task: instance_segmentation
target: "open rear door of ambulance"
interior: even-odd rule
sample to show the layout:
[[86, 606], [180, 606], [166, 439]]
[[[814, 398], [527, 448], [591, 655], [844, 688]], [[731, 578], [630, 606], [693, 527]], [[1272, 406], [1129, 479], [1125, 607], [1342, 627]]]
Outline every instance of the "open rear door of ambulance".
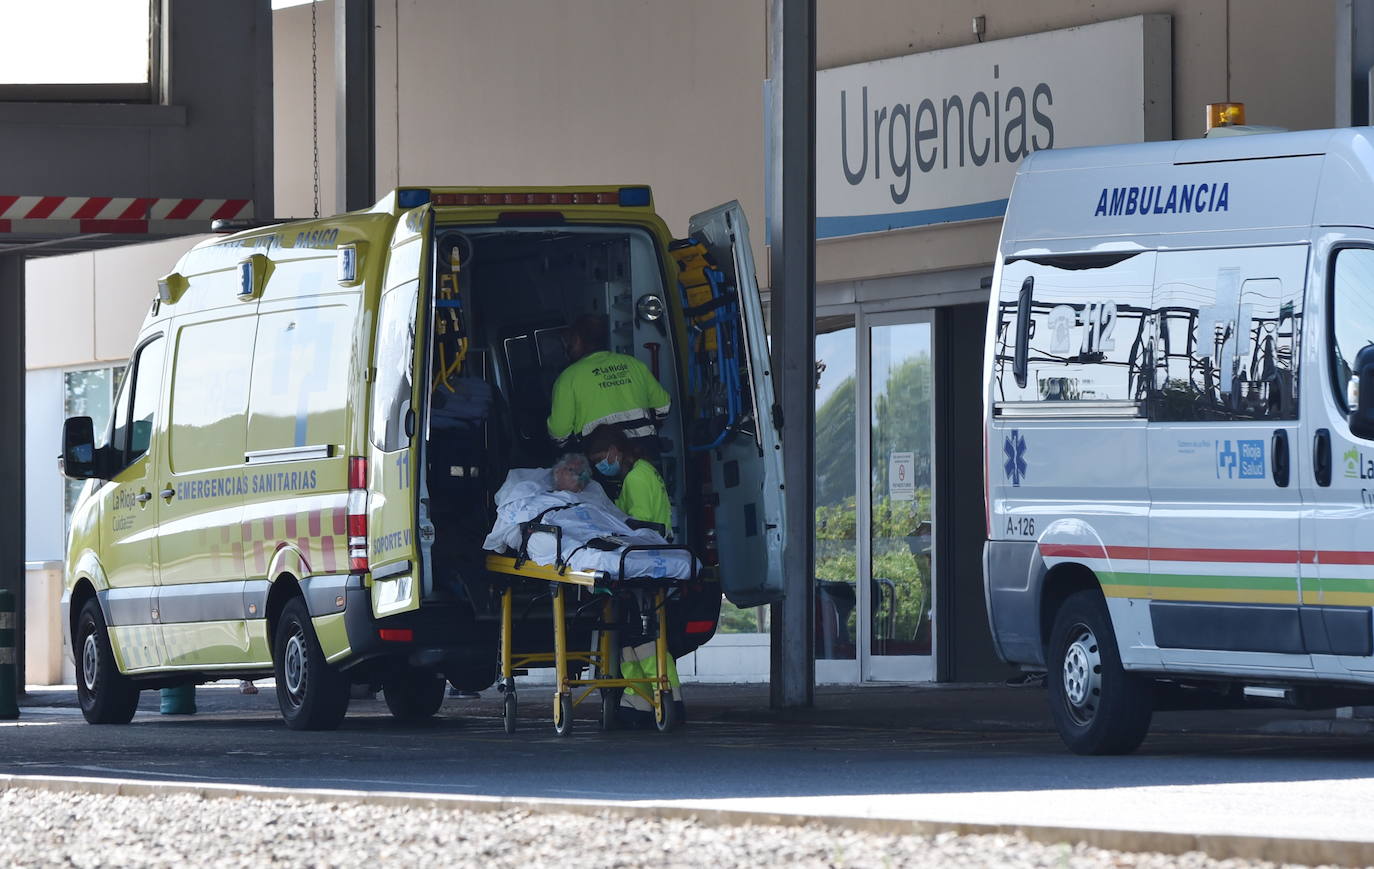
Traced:
[[[424, 341], [418, 337], [427, 334], [426, 309], [432, 212], [428, 205], [402, 215], [389, 246], [376, 322], [374, 366], [368, 424], [367, 492], [366, 555], [373, 581], [372, 600], [374, 615], [382, 617], [419, 609], [423, 583], [421, 552], [417, 538], [422, 404], [423, 367], [426, 363]], [[350, 557], [354, 556], [354, 528], [350, 527]], [[350, 486], [355, 488], [360, 481], [351, 479]], [[354, 507], [350, 501], [350, 524]]]
[[[748, 607], [779, 601], [783, 592], [782, 559], [784, 518], [782, 457], [779, 436], [774, 420], [774, 394], [768, 345], [747, 222], [738, 202], [731, 202], [692, 217], [689, 226], [691, 237], [705, 246], [713, 266], [720, 274], [716, 299], [699, 305], [700, 299], [688, 299], [689, 366], [688, 389], [693, 406], [686, 409], [699, 420], [703, 415], [723, 422], [716, 427], [689, 424], [689, 443], [693, 450], [707, 455], [711, 481], [704, 494], [707, 506], [714, 508], [714, 524], [722, 591], [735, 606]], [[704, 334], [714, 322], [718, 331], [713, 341]], [[729, 304], [731, 294], [739, 304]]]

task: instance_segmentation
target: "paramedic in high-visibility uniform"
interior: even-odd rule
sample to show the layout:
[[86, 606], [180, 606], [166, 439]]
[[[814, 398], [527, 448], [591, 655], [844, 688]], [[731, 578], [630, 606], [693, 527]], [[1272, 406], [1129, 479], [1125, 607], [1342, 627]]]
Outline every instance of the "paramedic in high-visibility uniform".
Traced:
[[584, 438], [600, 425], [613, 425], [642, 444], [649, 455], [657, 457], [657, 428], [666, 418], [671, 406], [669, 395], [648, 368], [635, 357], [608, 350], [608, 320], [604, 315], [584, 314], [571, 324], [567, 344], [571, 364], [559, 375], [553, 387], [551, 412], [547, 422], [549, 434], [561, 447]]
[[[635, 444], [616, 426], [603, 425], [596, 428], [585, 441], [586, 457], [603, 477], [621, 482], [620, 493], [614, 504], [631, 519], [659, 524], [663, 537], [672, 538], [671, 506], [663, 480], [654, 465], [643, 457]], [[621, 673], [626, 678], [655, 678], [657, 674], [655, 642], [641, 637], [642, 642], [621, 649]], [[652, 705], [635, 687], [628, 687], [622, 696], [619, 716], [628, 724], [647, 728], [653, 726]], [[667, 670], [673, 701], [677, 704], [678, 722], [686, 721], [681, 685], [674, 659], [671, 655], [667, 659]]]

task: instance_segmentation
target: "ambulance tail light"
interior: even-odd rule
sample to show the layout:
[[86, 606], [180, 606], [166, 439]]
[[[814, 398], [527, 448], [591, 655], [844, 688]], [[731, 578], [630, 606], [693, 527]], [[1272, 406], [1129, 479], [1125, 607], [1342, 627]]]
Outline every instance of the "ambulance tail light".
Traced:
[[413, 642], [414, 637], [413, 629], [409, 629], [383, 628], [378, 631], [379, 637], [382, 641], [391, 642]]
[[349, 569], [354, 572], [365, 572], [369, 570], [368, 535], [368, 522], [367, 459], [363, 457], [351, 457], [349, 461], [349, 488], [347, 512], [347, 525]]

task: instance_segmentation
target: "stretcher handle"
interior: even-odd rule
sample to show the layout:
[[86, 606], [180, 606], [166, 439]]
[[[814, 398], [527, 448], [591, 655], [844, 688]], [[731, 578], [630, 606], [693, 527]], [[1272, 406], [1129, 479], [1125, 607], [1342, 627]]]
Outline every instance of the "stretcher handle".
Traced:
[[633, 530], [649, 529], [653, 531], [666, 539], [667, 537], [667, 530], [664, 524], [655, 522], [630, 518], [626, 524]]
[[697, 559], [694, 552], [689, 547], [673, 544], [644, 544], [627, 546], [622, 549], [619, 564], [619, 577], [621, 581], [625, 581], [625, 565], [628, 554], [637, 551], [678, 551], [688, 553], [690, 568], [690, 581], [695, 582], [698, 578]]

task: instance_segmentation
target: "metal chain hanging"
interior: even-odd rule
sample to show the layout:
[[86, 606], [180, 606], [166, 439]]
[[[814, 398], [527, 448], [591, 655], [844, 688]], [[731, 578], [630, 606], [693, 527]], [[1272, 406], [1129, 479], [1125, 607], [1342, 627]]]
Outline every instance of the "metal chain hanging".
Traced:
[[318, 0], [311, 0], [312, 72], [312, 125], [314, 218], [320, 218], [320, 168], [319, 145], [318, 103], [318, 53], [317, 30], [317, 8]]

